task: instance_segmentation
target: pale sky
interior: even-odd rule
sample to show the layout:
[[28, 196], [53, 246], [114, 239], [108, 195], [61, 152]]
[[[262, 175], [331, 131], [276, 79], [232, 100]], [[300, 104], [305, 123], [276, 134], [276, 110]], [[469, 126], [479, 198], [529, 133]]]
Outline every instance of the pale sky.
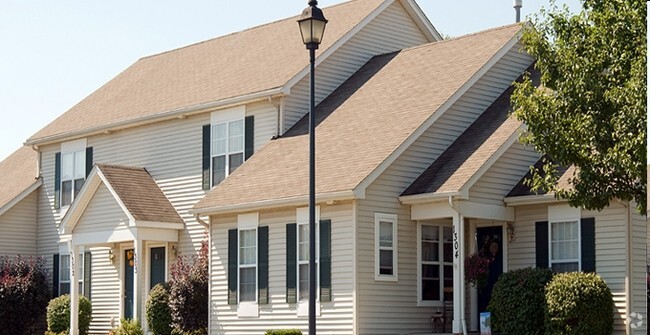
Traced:
[[[307, 0], [196, 0], [192, 1], [152, 0], [75, 1], [71, 0], [0, 0], [0, 117], [0, 161], [19, 148], [26, 139], [142, 57], [180, 47], [299, 14], [307, 4]], [[416, 0], [437, 30], [445, 36], [458, 36], [514, 22], [513, 0]], [[549, 2], [542, 0], [523, 0], [522, 17], [538, 12], [542, 6], [549, 8]], [[558, 5], [568, 4], [572, 12], [579, 12], [580, 0], [557, 0]], [[343, 0], [320, 0], [320, 8], [343, 2]]]

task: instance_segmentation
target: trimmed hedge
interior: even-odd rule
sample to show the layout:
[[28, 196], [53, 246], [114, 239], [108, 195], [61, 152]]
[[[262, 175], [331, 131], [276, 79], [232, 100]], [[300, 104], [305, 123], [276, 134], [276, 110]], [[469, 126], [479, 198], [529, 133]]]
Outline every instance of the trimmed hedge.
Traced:
[[[70, 296], [66, 294], [53, 299], [49, 303], [47, 307], [47, 319], [48, 331], [55, 333], [68, 333], [70, 326]], [[87, 335], [92, 316], [92, 308], [90, 300], [84, 296], [79, 296], [79, 320], [78, 322], [80, 335]]]
[[572, 272], [557, 274], [546, 287], [546, 309], [545, 324], [547, 333], [562, 335], [577, 335], [581, 334], [590, 335], [611, 334], [613, 330], [613, 321], [614, 305], [611, 291], [603, 279], [593, 273]]
[[171, 326], [172, 322], [171, 311], [169, 305], [169, 286], [166, 284], [157, 284], [152, 289], [149, 294], [146, 304], [146, 317], [149, 330], [155, 335], [170, 335], [172, 330]]
[[121, 319], [120, 326], [112, 330], [111, 333], [114, 335], [145, 335], [141, 327], [139, 322], [135, 319], [131, 320], [132, 319]]
[[265, 335], [302, 335], [302, 333], [300, 330], [296, 329], [279, 329], [275, 330], [267, 330], [265, 333]]
[[539, 335], [544, 335], [545, 297], [545, 286], [552, 278], [552, 272], [546, 268], [525, 268], [504, 273], [500, 276], [493, 289], [491, 299], [487, 308], [491, 313], [491, 322], [492, 330], [499, 332], [504, 335], [518, 335], [522, 334]]

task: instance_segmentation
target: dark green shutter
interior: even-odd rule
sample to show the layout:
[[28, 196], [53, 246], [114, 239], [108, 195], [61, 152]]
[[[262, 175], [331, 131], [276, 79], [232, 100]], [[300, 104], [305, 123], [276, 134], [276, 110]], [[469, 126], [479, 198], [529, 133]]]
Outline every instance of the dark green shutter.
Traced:
[[210, 156], [211, 150], [210, 146], [211, 140], [211, 125], [203, 125], [202, 134], [202, 190], [209, 190], [211, 186], [210, 183]]
[[83, 277], [84, 295], [89, 299], [91, 299], [91, 279], [92, 257], [91, 252], [85, 252], [84, 255], [84, 270]]
[[58, 152], [55, 155], [55, 165], [54, 188], [54, 208], [59, 210], [60, 206], [60, 201], [61, 167], [61, 154], [62, 153]]
[[295, 303], [297, 300], [297, 294], [296, 290], [297, 286], [297, 239], [296, 241], [297, 230], [296, 223], [286, 224], [286, 299], [287, 303]]
[[535, 239], [536, 261], [536, 267], [541, 268], [549, 268], [548, 249], [549, 245], [548, 234], [548, 221], [535, 222]]
[[254, 151], [254, 116], [245, 117], [245, 157], [246, 161], [250, 156], [251, 157]]
[[582, 272], [596, 272], [595, 238], [595, 218], [583, 218], [581, 221], [581, 256]]
[[228, 231], [228, 304], [232, 305], [236, 305], [238, 302], [237, 294], [238, 282], [238, 229], [232, 229]]
[[268, 252], [269, 242], [268, 240], [269, 230], [268, 226], [258, 227], [258, 287], [259, 285], [258, 294], [258, 304], [268, 304]]
[[54, 254], [53, 257], [53, 268], [52, 272], [53, 286], [52, 297], [58, 297], [59, 295], [59, 254]]
[[327, 302], [331, 301], [331, 220], [321, 220], [319, 225], [320, 233], [320, 252], [319, 256], [320, 266], [320, 302]]
[[85, 174], [87, 178], [88, 176], [91, 171], [93, 167], [93, 147], [87, 147], [86, 150], [86, 172]]

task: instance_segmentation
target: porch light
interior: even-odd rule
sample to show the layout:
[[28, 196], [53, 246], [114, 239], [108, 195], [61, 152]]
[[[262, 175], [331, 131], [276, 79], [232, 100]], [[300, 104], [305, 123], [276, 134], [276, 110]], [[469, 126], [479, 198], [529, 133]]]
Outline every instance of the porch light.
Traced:
[[322, 10], [317, 7], [317, 0], [311, 0], [308, 7], [304, 9], [300, 18], [298, 21], [300, 28], [302, 38], [304, 43], [308, 49], [318, 49], [319, 44], [321, 43], [325, 28], [328, 21], [324, 16]]

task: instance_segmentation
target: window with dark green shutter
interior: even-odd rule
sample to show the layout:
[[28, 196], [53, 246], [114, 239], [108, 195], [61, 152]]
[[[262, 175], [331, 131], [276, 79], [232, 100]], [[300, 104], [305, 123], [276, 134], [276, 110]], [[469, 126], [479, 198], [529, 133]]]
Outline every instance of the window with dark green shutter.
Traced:
[[60, 198], [61, 175], [61, 154], [62, 153], [58, 152], [55, 155], [55, 165], [54, 188], [54, 207], [55, 209], [59, 209], [61, 205]]
[[588, 272], [596, 272], [596, 265], [595, 242], [595, 218], [582, 218], [581, 221], [581, 228], [580, 226], [581, 236], [580, 246], [581, 252], [581, 271]]
[[235, 305], [238, 303], [237, 293], [238, 273], [238, 229], [232, 229], [228, 231], [228, 304]]
[[267, 226], [258, 227], [258, 304], [269, 304], [268, 297], [268, 250], [269, 240], [268, 242], [269, 229]]
[[59, 254], [54, 254], [53, 257], [53, 269], [52, 273], [53, 285], [53, 297], [58, 297], [59, 295]]
[[220, 183], [231, 174], [249, 158], [254, 153], [254, 116], [241, 117], [243, 118], [225, 119], [218, 121], [213, 120], [212, 124], [203, 126], [203, 145], [202, 156], [203, 178], [203, 189], [207, 189]]
[[327, 302], [331, 301], [331, 220], [320, 220], [320, 246], [319, 262], [320, 268], [319, 276], [320, 292], [320, 302]]
[[548, 248], [549, 244], [548, 233], [548, 221], [541, 221], [535, 223], [535, 239], [536, 261], [536, 267], [541, 268], [549, 268]]
[[92, 169], [94, 164], [93, 159], [93, 147], [87, 147], [86, 150], [86, 155], [85, 160], [86, 158], [85, 167], [85, 175], [87, 178]]
[[211, 148], [210, 150], [211, 132], [211, 127], [209, 124], [202, 127], [202, 190], [209, 190], [211, 186], [210, 175], [210, 156]]

